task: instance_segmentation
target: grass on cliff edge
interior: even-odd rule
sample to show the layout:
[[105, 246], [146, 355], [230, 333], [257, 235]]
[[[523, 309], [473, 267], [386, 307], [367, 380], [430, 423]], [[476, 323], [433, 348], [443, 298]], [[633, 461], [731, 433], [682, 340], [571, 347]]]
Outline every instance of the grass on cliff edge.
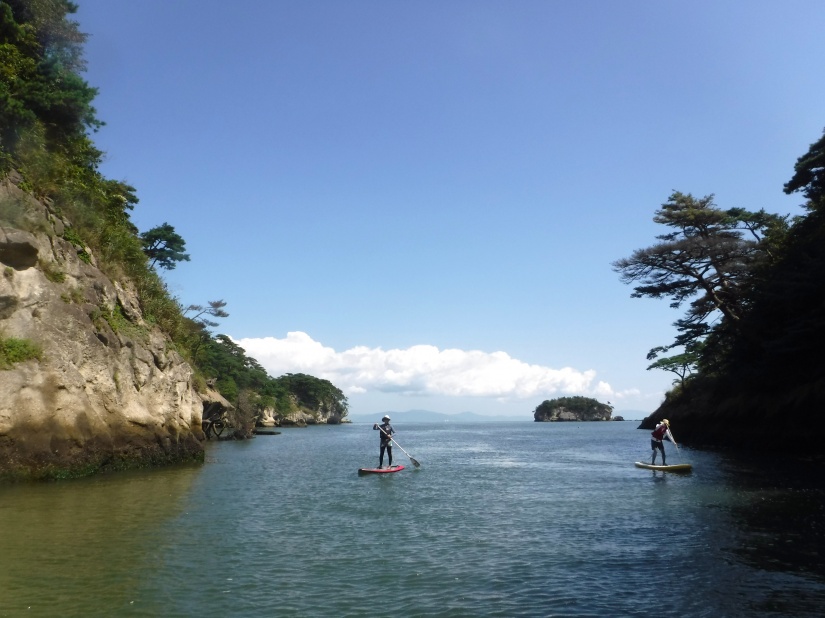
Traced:
[[5, 370], [9, 369], [16, 363], [22, 362], [33, 359], [42, 360], [43, 354], [41, 347], [32, 341], [27, 339], [22, 339], [10, 337], [7, 338], [0, 334], [0, 370]]

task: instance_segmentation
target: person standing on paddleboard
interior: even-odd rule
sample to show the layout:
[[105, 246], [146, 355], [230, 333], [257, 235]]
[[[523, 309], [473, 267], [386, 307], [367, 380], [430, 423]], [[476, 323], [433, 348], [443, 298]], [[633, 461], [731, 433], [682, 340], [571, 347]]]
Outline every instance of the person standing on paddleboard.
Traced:
[[373, 429], [380, 431], [380, 446], [379, 469], [383, 468], [383, 462], [385, 450], [387, 454], [389, 467], [392, 467], [392, 441], [390, 437], [395, 432], [390, 423], [390, 417], [386, 414], [382, 419], [382, 424], [374, 424]]
[[655, 465], [657, 453], [657, 450], [661, 451], [662, 457], [662, 464], [663, 466], [667, 465], [665, 451], [663, 443], [663, 438], [673, 442], [672, 436], [669, 430], [670, 427], [668, 419], [663, 419], [661, 423], [659, 423], [651, 433], [652, 463], [650, 464]]

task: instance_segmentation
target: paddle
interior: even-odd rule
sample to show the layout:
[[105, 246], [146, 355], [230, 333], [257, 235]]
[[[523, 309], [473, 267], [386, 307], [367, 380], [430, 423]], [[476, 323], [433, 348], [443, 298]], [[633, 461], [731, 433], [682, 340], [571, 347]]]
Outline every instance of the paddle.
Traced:
[[394, 440], [391, 435], [387, 434], [379, 424], [378, 429], [385, 435], [403, 451], [409, 458], [413, 464], [416, 468], [420, 467], [420, 463], [408, 453], [403, 449], [403, 447]]
[[670, 440], [676, 448], [678, 455], [679, 455], [680, 463], [682, 463], [681, 453], [677, 443], [670, 429], [668, 427], [667, 431], [667, 434], [670, 439]]

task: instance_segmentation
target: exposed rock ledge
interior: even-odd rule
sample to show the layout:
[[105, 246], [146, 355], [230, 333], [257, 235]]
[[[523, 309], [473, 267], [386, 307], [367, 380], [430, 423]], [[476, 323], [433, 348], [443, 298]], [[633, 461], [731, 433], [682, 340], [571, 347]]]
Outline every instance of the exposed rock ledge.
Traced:
[[277, 420], [265, 417], [260, 424], [262, 426], [279, 426], [284, 427], [288, 426], [305, 427], [309, 425], [324, 424], [336, 425], [343, 423], [348, 423], [349, 421], [338, 416], [334, 415], [327, 415], [320, 411], [314, 411], [303, 408], [297, 411], [287, 414]]
[[[84, 475], [103, 470], [203, 459], [201, 416], [204, 404], [192, 386], [192, 368], [171, 348], [164, 334], [144, 323], [137, 298], [128, 282], [112, 283], [94, 264], [94, 255], [88, 263], [78, 258], [79, 249], [60, 237], [68, 224], [6, 179], [0, 187], [0, 239], [0, 337], [32, 340], [43, 349], [42, 361], [30, 360], [0, 372], [0, 479], [55, 478]], [[122, 326], [115, 333], [105, 316], [115, 314], [122, 315]]]

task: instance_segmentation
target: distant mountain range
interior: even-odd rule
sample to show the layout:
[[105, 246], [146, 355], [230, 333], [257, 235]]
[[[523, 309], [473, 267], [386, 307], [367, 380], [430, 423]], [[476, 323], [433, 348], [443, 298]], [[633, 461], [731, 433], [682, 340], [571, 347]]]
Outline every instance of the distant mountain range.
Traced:
[[456, 414], [447, 414], [424, 410], [410, 410], [405, 412], [391, 411], [367, 415], [350, 415], [346, 416], [354, 423], [371, 423], [380, 422], [382, 416], [388, 413], [393, 423], [440, 422], [458, 422], [463, 423], [513, 421], [533, 421], [532, 415], [506, 416], [490, 416], [482, 415], [471, 412], [464, 412]]
[[[490, 422], [501, 422], [505, 421], [514, 422], [534, 422], [533, 413], [509, 416], [493, 416], [483, 415], [471, 412], [464, 412], [456, 414], [447, 414], [424, 410], [409, 410], [403, 412], [391, 411], [367, 415], [363, 414], [350, 415], [346, 416], [352, 423], [374, 423], [379, 422], [384, 414], [389, 414], [393, 423], [420, 423], [443, 422], [467, 423]], [[638, 410], [614, 411], [613, 416], [620, 416], [627, 420], [641, 420], [649, 414]]]

